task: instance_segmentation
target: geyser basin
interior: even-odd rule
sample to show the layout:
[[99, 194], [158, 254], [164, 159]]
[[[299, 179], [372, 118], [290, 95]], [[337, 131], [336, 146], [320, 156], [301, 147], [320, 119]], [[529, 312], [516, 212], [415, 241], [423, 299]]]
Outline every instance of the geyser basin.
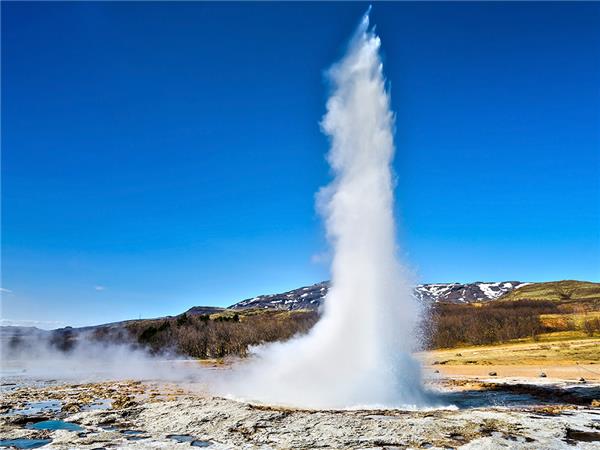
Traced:
[[393, 140], [394, 120], [379, 53], [381, 41], [369, 28], [369, 16], [367, 11], [358, 27], [343, 58], [329, 70], [332, 91], [321, 126], [331, 143], [328, 159], [334, 177], [333, 181], [319, 192], [317, 206], [324, 219], [327, 233], [333, 252], [331, 286], [326, 298], [321, 319], [307, 335], [282, 343], [269, 344], [255, 349], [253, 361], [239, 368], [220, 390], [235, 397], [274, 404], [314, 408], [376, 407], [399, 406], [417, 407], [429, 404], [430, 399], [421, 385], [420, 367], [411, 354], [414, 349], [419, 310], [403, 268], [399, 262], [394, 219], [392, 161], [395, 149]]

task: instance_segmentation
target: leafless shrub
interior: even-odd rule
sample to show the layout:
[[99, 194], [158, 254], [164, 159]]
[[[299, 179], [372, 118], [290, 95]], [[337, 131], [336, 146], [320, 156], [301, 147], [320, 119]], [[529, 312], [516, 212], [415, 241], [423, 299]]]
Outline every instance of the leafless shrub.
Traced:
[[308, 311], [292, 312], [269, 311], [258, 314], [250, 314], [242, 317], [237, 314], [231, 316], [223, 315], [212, 318], [205, 315], [183, 315], [175, 318], [158, 321], [147, 321], [130, 323], [126, 328], [138, 345], [149, 348], [152, 352], [159, 352], [167, 348], [173, 349], [178, 353], [198, 358], [222, 358], [228, 356], [246, 356], [249, 347], [267, 342], [288, 339], [297, 334], [307, 332], [314, 324], [318, 317], [317, 313]]
[[557, 313], [557, 306], [551, 302], [522, 300], [507, 302], [492, 302], [482, 305], [464, 304], [436, 304], [431, 310], [426, 326], [429, 332], [429, 348], [449, 348], [461, 345], [481, 345], [497, 343], [519, 338], [528, 337], [536, 338], [539, 333], [546, 331], [539, 319], [540, 314]]

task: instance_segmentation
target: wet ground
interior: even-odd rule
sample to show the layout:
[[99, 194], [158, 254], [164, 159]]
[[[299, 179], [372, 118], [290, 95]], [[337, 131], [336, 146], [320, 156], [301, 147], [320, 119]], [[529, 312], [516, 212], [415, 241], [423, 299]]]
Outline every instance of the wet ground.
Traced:
[[547, 449], [600, 448], [600, 384], [585, 382], [563, 382], [552, 380], [507, 380], [439, 379], [430, 381], [430, 388], [436, 391], [447, 408], [415, 411], [398, 409], [364, 410], [306, 410], [265, 406], [211, 396], [196, 384], [126, 381], [66, 384], [56, 380], [30, 379], [16, 376], [2, 378], [0, 413], [0, 447], [73, 449], [154, 448], [186, 448], [190, 447], [267, 449], [308, 448], [455, 448], [465, 449], [498, 448]]

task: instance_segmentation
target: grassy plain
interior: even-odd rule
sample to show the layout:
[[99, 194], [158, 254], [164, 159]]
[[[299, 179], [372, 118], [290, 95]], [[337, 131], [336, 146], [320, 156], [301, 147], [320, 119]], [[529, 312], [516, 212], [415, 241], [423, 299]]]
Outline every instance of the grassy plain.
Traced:
[[448, 376], [489, 377], [494, 371], [498, 377], [540, 377], [543, 373], [548, 378], [554, 379], [577, 380], [581, 378], [600, 381], [600, 336], [589, 336], [581, 330], [541, 334], [534, 340], [530, 338], [513, 340], [509, 342], [495, 345], [462, 347], [425, 352], [418, 354], [430, 372], [438, 370], [440, 374]]

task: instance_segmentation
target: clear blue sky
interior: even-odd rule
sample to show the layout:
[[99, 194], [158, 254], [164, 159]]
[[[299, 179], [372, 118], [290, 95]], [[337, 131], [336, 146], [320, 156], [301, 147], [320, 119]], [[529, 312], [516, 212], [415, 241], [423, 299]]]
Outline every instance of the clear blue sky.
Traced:
[[[178, 313], [193, 305], [226, 305], [243, 298], [290, 289], [328, 278], [328, 269], [319, 256], [328, 249], [314, 207], [314, 191], [328, 182], [327, 141], [318, 128], [327, 95], [324, 70], [340, 56], [367, 3], [242, 3], [2, 3], [2, 278], [4, 319], [39, 321], [40, 326], [75, 325]], [[383, 42], [384, 62], [397, 118], [397, 214], [403, 255], [421, 282], [582, 279], [600, 282], [600, 4], [596, 3], [375, 3], [371, 16]]]

